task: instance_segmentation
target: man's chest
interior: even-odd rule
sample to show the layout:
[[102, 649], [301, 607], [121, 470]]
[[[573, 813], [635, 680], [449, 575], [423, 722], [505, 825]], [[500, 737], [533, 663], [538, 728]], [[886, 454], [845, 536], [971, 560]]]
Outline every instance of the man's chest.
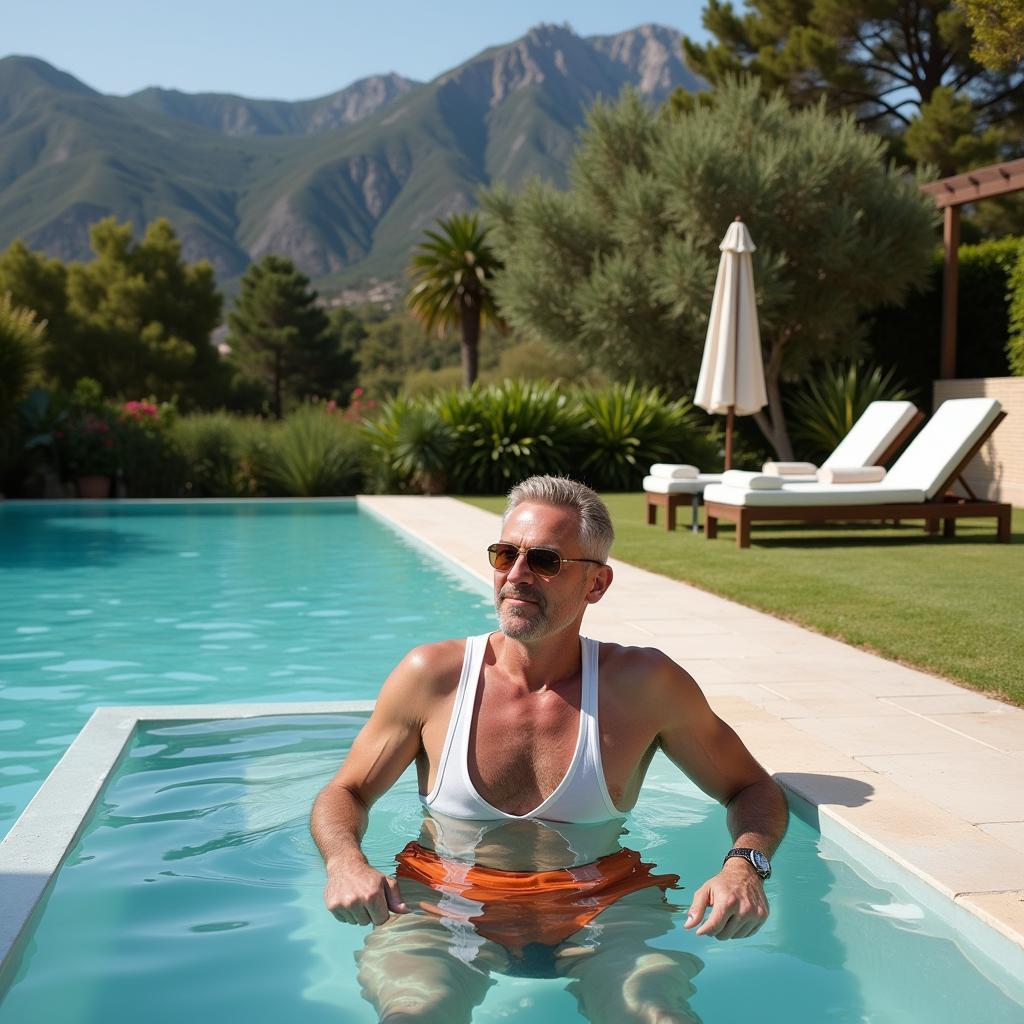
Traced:
[[[578, 749], [595, 738], [581, 712], [580, 686], [522, 696], [496, 686], [478, 688], [469, 727], [467, 767], [471, 778], [485, 800], [511, 813], [523, 813], [545, 800], [567, 776]], [[635, 801], [643, 775], [657, 742], [657, 717], [647, 712], [642, 702], [624, 700], [610, 682], [599, 689], [597, 700], [597, 745], [609, 794], [618, 808], [627, 810]], [[433, 785], [450, 719], [451, 710], [429, 723], [423, 734], [428, 771], [428, 789]]]

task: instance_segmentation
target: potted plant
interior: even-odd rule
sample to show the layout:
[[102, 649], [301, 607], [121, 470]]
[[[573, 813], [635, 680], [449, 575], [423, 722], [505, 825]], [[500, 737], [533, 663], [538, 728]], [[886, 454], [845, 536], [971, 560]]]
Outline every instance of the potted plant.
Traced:
[[89, 378], [82, 378], [77, 382], [69, 404], [67, 417], [60, 430], [53, 431], [58, 447], [63, 475], [74, 482], [79, 498], [105, 498], [110, 496], [112, 481], [118, 470], [119, 454], [118, 412], [103, 400], [100, 384]]
[[69, 419], [63, 430], [57, 431], [56, 435], [63, 448], [63, 463], [69, 475], [74, 481], [79, 498], [109, 498], [113, 478], [118, 468], [118, 450], [116, 424], [106, 417], [87, 412]]

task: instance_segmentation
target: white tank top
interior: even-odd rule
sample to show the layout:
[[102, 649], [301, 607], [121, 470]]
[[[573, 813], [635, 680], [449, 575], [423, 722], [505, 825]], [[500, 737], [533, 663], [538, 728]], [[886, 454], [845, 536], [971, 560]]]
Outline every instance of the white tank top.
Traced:
[[433, 789], [428, 795], [419, 797], [427, 808], [455, 818], [483, 820], [534, 819], [579, 824], [588, 824], [626, 818], [612, 803], [606, 786], [601, 754], [598, 721], [598, 642], [581, 636], [582, 672], [582, 693], [577, 745], [565, 775], [555, 790], [536, 808], [524, 815], [509, 814], [489, 804], [477, 791], [470, 777], [468, 765], [470, 734], [477, 690], [490, 633], [467, 639], [462, 671]]

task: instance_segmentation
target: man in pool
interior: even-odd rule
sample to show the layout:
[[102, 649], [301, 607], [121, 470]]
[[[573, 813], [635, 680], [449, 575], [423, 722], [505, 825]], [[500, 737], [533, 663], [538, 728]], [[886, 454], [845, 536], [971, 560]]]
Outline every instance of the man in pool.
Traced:
[[[659, 748], [701, 789], [724, 804], [733, 841], [720, 870], [694, 892], [684, 927], [721, 940], [752, 936], [769, 915], [763, 884], [788, 821], [784, 796], [730, 728], [713, 713], [695, 681], [669, 657], [654, 649], [599, 643], [579, 636], [584, 611], [607, 593], [613, 574], [607, 560], [614, 534], [607, 508], [590, 488], [559, 477], [532, 477], [511, 490], [499, 542], [489, 547], [499, 632], [479, 637], [423, 645], [409, 652], [385, 682], [373, 713], [338, 772], [314, 803], [311, 828], [327, 867], [326, 906], [340, 922], [375, 925], [358, 957], [362, 989], [384, 1020], [467, 1021], [498, 973], [568, 977], [582, 1013], [592, 1022], [696, 1021], [686, 1003], [701, 962], [692, 954], [646, 946], [646, 940], [672, 930], [673, 914], [663, 894], [679, 880], [676, 875], [654, 875], [638, 854], [617, 844], [624, 816], [636, 803], [647, 767]], [[360, 847], [371, 807], [414, 760], [425, 810], [421, 836], [400, 853], [394, 879], [370, 866]]]

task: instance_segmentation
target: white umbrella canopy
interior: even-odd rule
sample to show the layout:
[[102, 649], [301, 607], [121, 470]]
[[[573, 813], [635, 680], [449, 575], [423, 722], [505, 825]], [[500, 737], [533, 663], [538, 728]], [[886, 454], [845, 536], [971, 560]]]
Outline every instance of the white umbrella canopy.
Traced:
[[738, 216], [720, 245], [722, 253], [714, 294], [702, 361], [694, 401], [711, 414], [727, 413], [726, 438], [726, 469], [731, 468], [732, 452], [733, 416], [754, 414], [767, 404], [767, 398], [756, 306], [751, 254], [756, 248], [746, 227]]

